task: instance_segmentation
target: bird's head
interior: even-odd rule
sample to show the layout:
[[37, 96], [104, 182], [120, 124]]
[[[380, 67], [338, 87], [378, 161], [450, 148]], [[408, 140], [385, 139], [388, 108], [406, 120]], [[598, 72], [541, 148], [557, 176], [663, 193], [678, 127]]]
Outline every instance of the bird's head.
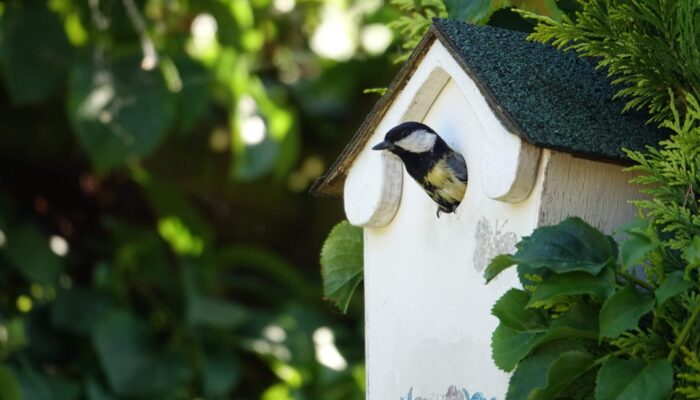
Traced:
[[374, 150], [387, 150], [395, 154], [408, 153], [418, 154], [431, 152], [436, 143], [438, 136], [431, 128], [424, 124], [417, 122], [404, 122], [388, 131], [383, 141], [371, 148]]

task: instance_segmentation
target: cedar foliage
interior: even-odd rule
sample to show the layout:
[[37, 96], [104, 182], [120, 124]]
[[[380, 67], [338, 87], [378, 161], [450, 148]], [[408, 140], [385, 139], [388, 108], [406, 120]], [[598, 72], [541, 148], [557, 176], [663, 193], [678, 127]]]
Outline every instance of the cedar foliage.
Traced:
[[403, 13], [401, 16], [387, 25], [402, 39], [401, 49], [395, 61], [400, 62], [406, 61], [423, 36], [428, 30], [432, 24], [432, 18], [446, 18], [448, 14], [445, 4], [442, 0], [391, 0], [391, 4]]
[[700, 24], [697, 19], [700, 5], [693, 1], [661, 0], [583, 0], [579, 2], [581, 9], [572, 16], [564, 15], [560, 22], [549, 17], [536, 15], [526, 11], [519, 11], [523, 15], [539, 22], [529, 39], [544, 43], [550, 42], [559, 49], [574, 50], [581, 56], [599, 59], [599, 67], [605, 67], [614, 79], [613, 83], [620, 86], [617, 96], [629, 98], [626, 109], [648, 110], [653, 121], [658, 122], [672, 118], [671, 103], [676, 100], [682, 113], [686, 111], [685, 103], [689, 95], [700, 98], [700, 51], [698, 47], [700, 36]]

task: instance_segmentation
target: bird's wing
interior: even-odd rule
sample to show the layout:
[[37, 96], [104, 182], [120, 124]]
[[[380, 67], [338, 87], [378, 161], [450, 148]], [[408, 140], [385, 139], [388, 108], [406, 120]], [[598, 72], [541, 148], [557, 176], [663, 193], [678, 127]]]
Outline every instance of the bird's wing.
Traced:
[[467, 183], [467, 168], [466, 163], [463, 156], [456, 152], [452, 151], [448, 156], [446, 161], [449, 168], [453, 170], [456, 177], [463, 182]]

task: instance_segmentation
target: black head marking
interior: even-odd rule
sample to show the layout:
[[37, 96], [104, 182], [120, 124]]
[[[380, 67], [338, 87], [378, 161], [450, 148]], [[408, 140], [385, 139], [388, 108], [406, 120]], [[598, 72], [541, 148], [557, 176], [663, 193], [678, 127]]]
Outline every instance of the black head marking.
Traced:
[[387, 132], [383, 141], [377, 144], [372, 148], [375, 150], [388, 150], [400, 156], [404, 153], [426, 153], [432, 150], [437, 141], [442, 141], [432, 128], [419, 122], [410, 121], [398, 125]]
[[389, 130], [385, 136], [385, 141], [392, 143], [395, 143], [400, 140], [403, 139], [412, 133], [416, 131], [423, 130], [435, 134], [434, 130], [428, 126], [422, 123], [413, 121], [409, 121], [400, 124]]

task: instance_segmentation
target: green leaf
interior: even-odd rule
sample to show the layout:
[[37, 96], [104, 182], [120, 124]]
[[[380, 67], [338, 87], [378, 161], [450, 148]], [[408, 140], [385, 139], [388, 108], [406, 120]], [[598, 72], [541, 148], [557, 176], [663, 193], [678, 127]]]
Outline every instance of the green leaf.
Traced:
[[361, 228], [350, 225], [347, 221], [343, 221], [334, 227], [324, 243], [321, 253], [321, 262], [325, 296], [337, 306], [342, 312], [346, 312], [349, 303], [353, 293], [363, 278], [363, 233]]
[[622, 360], [615, 358], [609, 358], [600, 369], [597, 377], [595, 394], [597, 400], [631, 400], [635, 399], [656, 400], [667, 399], [673, 387], [673, 369], [670, 363], [664, 359], [657, 360], [647, 364], [641, 359]]
[[510, 371], [533, 350], [542, 345], [562, 339], [597, 339], [598, 335], [597, 310], [589, 305], [580, 304], [573, 307], [560, 317], [552, 321], [545, 331], [539, 330], [523, 331], [514, 329], [501, 323], [494, 332], [492, 339], [492, 357], [496, 365], [505, 371]]
[[557, 343], [546, 347], [524, 360], [515, 371], [510, 380], [506, 400], [545, 400], [553, 399], [592, 367], [595, 360], [583, 347], [568, 343]]
[[682, 254], [683, 258], [688, 264], [686, 271], [697, 268], [700, 268], [700, 236], [694, 236], [692, 240], [683, 250]]
[[249, 314], [247, 309], [237, 304], [227, 301], [203, 296], [196, 293], [188, 297], [187, 312], [187, 322], [194, 326], [201, 326], [220, 329], [232, 329], [242, 325], [249, 319]]
[[21, 389], [19, 383], [16, 378], [14, 373], [7, 366], [0, 365], [0, 400], [23, 400]]
[[187, 57], [181, 57], [174, 60], [174, 64], [178, 70], [181, 87], [177, 95], [178, 115], [179, 128], [177, 133], [184, 135], [194, 131], [192, 129], [202, 116], [209, 106], [210, 96], [208, 85], [207, 71], [202, 65]]
[[158, 230], [161, 236], [171, 247], [175, 253], [195, 256], [200, 255], [204, 250], [213, 237], [212, 229], [199, 212], [191, 203], [186, 195], [173, 183], [159, 176], [151, 174], [145, 170], [135, 167], [131, 169], [133, 178], [141, 185], [152, 208], [159, 218], [158, 223]]
[[544, 336], [544, 333], [532, 331], [518, 331], [499, 323], [491, 338], [492, 358], [497, 367], [507, 372], [512, 371], [522, 359], [526, 357], [537, 345], [540, 338]]
[[144, 331], [135, 318], [126, 312], [119, 311], [110, 313], [107, 317], [96, 326], [92, 333], [92, 339], [104, 372], [110, 385], [117, 394], [124, 395], [135, 394], [140, 392], [139, 388], [133, 388], [132, 383], [147, 361], [147, 346], [143, 339]]
[[240, 379], [241, 372], [241, 368], [237, 359], [229, 354], [221, 353], [206, 353], [204, 359], [204, 393], [207, 398], [215, 398], [226, 394], [232, 390]]
[[534, 291], [539, 284], [548, 277], [553, 274], [551, 271], [544, 269], [536, 269], [531, 267], [526, 264], [521, 263], [517, 267], [517, 273], [520, 283], [523, 287], [529, 291]]
[[650, 296], [641, 294], [632, 285], [628, 285], [614, 294], [604, 303], [600, 313], [599, 321], [600, 325], [600, 338], [608, 337], [614, 338], [626, 331], [636, 327], [641, 317], [650, 312], [654, 304], [654, 298]]
[[525, 307], [530, 300], [530, 295], [525, 291], [513, 288], [508, 291], [494, 304], [491, 313], [498, 318], [501, 324], [518, 331], [544, 331], [546, 327], [546, 321], [544, 315], [538, 310], [526, 309]]
[[52, 322], [55, 326], [76, 334], [88, 334], [104, 315], [106, 315], [113, 307], [112, 301], [100, 293], [95, 291], [78, 287], [74, 287], [69, 290], [65, 290], [59, 291], [55, 304], [51, 311]]
[[54, 376], [50, 376], [33, 369], [31, 365], [26, 364], [18, 369], [14, 369], [15, 376], [21, 387], [22, 397], [23, 400], [78, 400], [80, 393], [79, 385], [73, 382], [60, 378]]
[[487, 267], [484, 272], [484, 276], [486, 280], [486, 283], [488, 283], [506, 269], [516, 264], [516, 262], [511, 255], [503, 254], [504, 255], [499, 255], [493, 258]]
[[7, 88], [14, 104], [26, 104], [41, 101], [53, 94], [65, 78], [68, 62], [71, 56], [71, 49], [59, 18], [48, 9], [44, 1], [9, 2], [0, 23], [0, 36], [3, 42], [0, 55]]
[[570, 217], [557, 225], [537, 228], [531, 236], [523, 238], [517, 245], [518, 250], [512, 258], [519, 264], [523, 263], [535, 269], [542, 268], [558, 273], [581, 271], [596, 275], [606, 266], [614, 262], [615, 250], [607, 236], [577, 217]]
[[86, 383], [85, 392], [87, 400], [113, 400], [113, 397], [94, 379], [92, 378]]
[[656, 291], [655, 293], [657, 305], [661, 305], [666, 301], [671, 298], [693, 287], [692, 283], [684, 279], [684, 273], [681, 271], [674, 271], [668, 275]]
[[615, 276], [610, 268], [606, 268], [597, 275], [592, 275], [586, 272], [573, 272], [561, 274], [555, 274], [544, 279], [544, 281], [537, 285], [527, 306], [528, 307], [542, 307], [551, 305], [559, 301], [565, 296], [589, 294], [596, 297], [604, 302], [614, 291]]
[[150, 396], [171, 394], [183, 389], [191, 372], [187, 362], [180, 357], [166, 352], [156, 352], [147, 337], [145, 327], [132, 315], [123, 311], [114, 311], [109, 314], [94, 328], [91, 336], [102, 368], [113, 391], [120, 396]]
[[4, 320], [0, 319], [6, 330], [6, 338], [0, 345], [0, 358], [4, 358], [14, 353], [27, 347], [30, 343], [29, 333], [27, 331], [27, 320], [24, 318], [20, 316]]
[[56, 284], [59, 276], [63, 269], [63, 260], [51, 251], [49, 244], [49, 237], [34, 225], [23, 225], [15, 229], [10, 230], [7, 234], [5, 249], [8, 258], [14, 267], [29, 281], [52, 285]]
[[487, 16], [491, 4], [491, 0], [445, 0], [445, 5], [449, 18], [473, 22], [478, 21]]
[[93, 164], [98, 170], [103, 171], [119, 166], [147, 155], [154, 151], [164, 138], [175, 116], [175, 99], [167, 90], [162, 76], [158, 70], [146, 71], [140, 65], [142, 56], [138, 55], [118, 57], [111, 61], [96, 56], [90, 57], [74, 64], [71, 74], [68, 103], [70, 121], [77, 134], [79, 141], [88, 154]]
[[647, 254], [657, 248], [659, 244], [655, 237], [653, 229], [646, 220], [638, 219], [627, 225], [622, 229], [630, 236], [620, 245], [620, 258], [623, 268], [627, 269], [638, 264], [644, 259]]
[[543, 336], [539, 340], [538, 344], [542, 344], [561, 339], [589, 339], [594, 340], [598, 338], [598, 310], [592, 306], [587, 304], [577, 304], [558, 318], [552, 321], [549, 328]]

